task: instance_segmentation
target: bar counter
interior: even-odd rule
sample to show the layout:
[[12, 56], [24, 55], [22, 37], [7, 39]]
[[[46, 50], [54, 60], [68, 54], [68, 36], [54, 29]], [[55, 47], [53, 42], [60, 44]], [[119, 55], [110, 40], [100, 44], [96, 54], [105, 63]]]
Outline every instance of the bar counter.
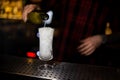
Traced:
[[99, 66], [84, 64], [80, 64], [64, 62], [55, 62], [56, 64], [53, 69], [47, 70], [42, 70], [38, 69], [38, 68], [41, 63], [42, 62], [38, 59], [34, 59], [30, 58], [22, 57], [7, 55], [0, 55], [0, 78], [3, 78], [3, 80], [34, 80], [120, 80], [120, 70], [119, 68], [107, 67], [103, 66]]

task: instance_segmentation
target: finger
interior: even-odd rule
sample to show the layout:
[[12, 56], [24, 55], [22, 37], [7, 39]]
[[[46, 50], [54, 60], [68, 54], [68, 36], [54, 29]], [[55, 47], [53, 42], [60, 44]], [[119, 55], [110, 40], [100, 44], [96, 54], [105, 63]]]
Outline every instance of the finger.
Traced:
[[24, 12], [22, 18], [25, 23], [27, 20], [27, 14], [25, 13]]
[[78, 49], [80, 49], [90, 44], [88, 43], [90, 42], [83, 42], [79, 47], [78, 45]]
[[86, 50], [92, 46], [89, 44], [83, 43], [85, 44], [80, 45], [78, 48], [79, 52], [82, 52]]
[[78, 50], [82, 53], [80, 54], [83, 54], [87, 52], [92, 49], [92, 46], [88, 45]]
[[89, 48], [89, 49], [83, 52], [82, 55], [83, 55], [87, 56], [92, 54], [95, 50], [94, 48]]
[[78, 51], [81, 52], [82, 55], [85, 55], [90, 54], [93, 50], [94, 52], [94, 46], [90, 44], [87, 45], [81, 48], [78, 48]]
[[33, 11], [36, 6], [34, 5], [29, 5], [25, 6], [25, 7], [23, 11], [23, 16], [22, 17], [24, 22], [28, 21], [27, 20], [27, 15], [31, 12]]
[[90, 50], [86, 50], [82, 52], [81, 51], [81, 55], [83, 55], [87, 56], [93, 53], [93, 50], [91, 48]]

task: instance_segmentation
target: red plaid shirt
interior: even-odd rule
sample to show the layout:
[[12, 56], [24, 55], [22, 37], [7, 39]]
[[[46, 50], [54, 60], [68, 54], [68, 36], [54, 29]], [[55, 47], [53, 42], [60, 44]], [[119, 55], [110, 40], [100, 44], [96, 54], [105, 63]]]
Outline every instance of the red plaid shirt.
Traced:
[[44, 6], [46, 6], [43, 8], [53, 9], [54, 13], [55, 13], [54, 16], [55, 18], [53, 22], [56, 22], [57, 24], [58, 25], [54, 24], [52, 25], [56, 27], [61, 29], [61, 31], [55, 41], [55, 45], [53, 50], [55, 51], [54, 54], [56, 55], [57, 59], [61, 60], [70, 56], [73, 54], [77, 53], [77, 48], [80, 43], [80, 40], [87, 37], [92, 35], [99, 34], [103, 33], [104, 29], [103, 28], [103, 24], [106, 20], [107, 15], [109, 11], [109, 9], [107, 3], [101, 2], [98, 0], [48, 0], [44, 0], [49, 3], [46, 4], [45, 2]]

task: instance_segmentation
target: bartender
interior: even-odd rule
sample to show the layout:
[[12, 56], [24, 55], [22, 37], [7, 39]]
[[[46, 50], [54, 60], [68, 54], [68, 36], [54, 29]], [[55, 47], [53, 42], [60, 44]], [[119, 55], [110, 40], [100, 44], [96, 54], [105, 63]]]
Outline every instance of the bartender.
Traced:
[[[109, 2], [107, 4], [98, 0], [98, 1], [94, 1], [94, 0], [93, 1], [89, 0], [87, 2], [83, 0], [69, 0], [68, 2], [67, 0], [62, 1], [60, 0], [61, 1], [51, 0], [49, 1], [49, 0], [42, 0], [39, 2], [39, 6], [38, 3], [37, 4], [33, 3], [32, 2], [28, 4], [24, 7], [24, 10], [23, 10], [23, 19], [25, 23], [27, 21], [27, 15], [28, 15], [28, 13], [29, 13], [32, 11], [36, 8], [40, 7], [41, 9], [44, 9], [44, 10], [53, 10], [54, 13], [54, 15], [53, 15], [53, 21], [52, 24], [49, 25], [57, 29], [58, 29], [57, 34], [58, 34], [57, 37], [54, 39], [54, 43], [53, 43], [54, 44], [53, 47], [54, 47], [53, 50], [54, 51], [53, 53], [54, 53], [55, 59], [59, 60], [59, 61], [70, 61], [70, 62], [79, 62], [79, 63], [90, 63], [91, 61], [90, 61], [92, 58], [94, 58], [94, 55], [86, 56], [80, 54], [82, 54], [82, 51], [79, 50], [79, 47], [81, 45], [81, 42], [83, 39], [87, 38], [87, 37], [92, 36], [97, 34], [103, 34], [102, 31], [99, 30], [96, 30], [94, 31], [94, 28], [98, 26], [101, 27], [103, 25], [103, 23], [105, 23], [105, 21], [104, 21], [106, 19], [106, 16], [107, 16], [107, 11], [105, 15], [104, 12], [105, 10], [104, 10], [104, 7], [107, 7], [105, 8], [106, 10], [109, 10], [109, 5], [108, 6]], [[98, 18], [97, 20], [98, 20], [98, 22], [99, 22], [99, 19], [98, 16], [100, 17], [100, 16], [103, 15], [103, 18], [102, 18], [103, 20], [99, 23], [99, 25], [96, 26], [93, 24], [93, 22], [96, 22], [97, 23], [96, 18]], [[101, 8], [101, 15], [98, 15], [98, 12], [97, 11], [96, 8], [94, 8], [95, 6], [91, 6], [93, 4], [99, 6]], [[97, 17], [90, 17], [90, 16], [92, 16], [92, 15], [98, 15]], [[86, 20], [89, 24], [86, 23]], [[86, 16], [89, 16], [90, 18], [87, 17]], [[80, 4], [78, 4], [79, 2]], [[91, 7], [90, 9], [89, 7]], [[97, 8], [98, 10], [99, 8]], [[91, 12], [89, 10], [91, 10]], [[84, 14], [83, 16], [82, 14]], [[99, 31], [99, 33], [97, 31]], [[93, 32], [95, 33], [93, 34]], [[92, 52], [94, 52], [93, 50]], [[93, 21], [93, 22], [90, 22]]]

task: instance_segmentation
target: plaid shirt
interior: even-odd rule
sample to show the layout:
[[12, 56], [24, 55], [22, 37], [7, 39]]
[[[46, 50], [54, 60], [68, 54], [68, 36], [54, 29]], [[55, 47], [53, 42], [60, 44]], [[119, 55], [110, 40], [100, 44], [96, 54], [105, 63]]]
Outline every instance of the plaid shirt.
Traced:
[[97, 34], [102, 34], [104, 30], [104, 26], [103, 28], [104, 22], [105, 24], [107, 20], [106, 18], [108, 14], [109, 10], [109, 6], [107, 2], [104, 1], [104, 2], [97, 0], [48, 0], [44, 0], [49, 3], [46, 4], [46, 3], [43, 4], [44, 8], [50, 9], [54, 9], [53, 10], [55, 14], [54, 13], [55, 20], [54, 18], [53, 23], [56, 22], [57, 24], [58, 25], [54, 24], [52, 25], [56, 27], [54, 28], [60, 28], [61, 32], [60, 32], [58, 37], [55, 40], [55, 45], [53, 50], [55, 51], [54, 54], [55, 54], [57, 59], [62, 60], [69, 57], [73, 54], [77, 53], [78, 55], [77, 48], [80, 43], [80, 40], [89, 36]]

